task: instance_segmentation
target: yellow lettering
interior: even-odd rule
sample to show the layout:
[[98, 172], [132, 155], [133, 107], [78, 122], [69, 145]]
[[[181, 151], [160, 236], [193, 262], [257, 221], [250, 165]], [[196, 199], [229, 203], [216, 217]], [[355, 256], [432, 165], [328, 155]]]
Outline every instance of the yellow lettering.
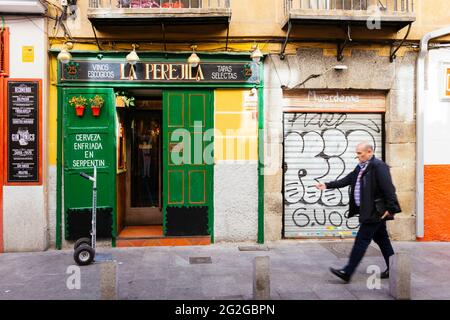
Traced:
[[192, 73], [192, 68], [189, 64], [188, 66], [188, 72], [187, 79], [189, 80], [193, 80]]
[[161, 79], [165, 79], [169, 80], [169, 75], [168, 77], [167, 73], [169, 70], [169, 65], [165, 64], [162, 64], [161, 77]]
[[156, 65], [155, 63], [153, 66], [153, 80], [157, 80], [159, 79], [157, 75], [158, 67], [157, 63]]
[[175, 76], [174, 78], [174, 73], [176, 70], [172, 64], [169, 64], [169, 80], [176, 80]]
[[125, 64], [122, 63], [120, 66], [120, 79], [123, 80], [127, 80], [129, 79], [125, 77]]
[[131, 65], [130, 69], [129, 78], [128, 76], [129, 80], [131, 80], [137, 79], [137, 76], [133, 65]]
[[149, 80], [150, 80], [150, 76], [152, 71], [153, 71], [153, 64], [146, 64], [146, 78], [144, 79]]
[[201, 66], [199, 64], [197, 71], [196, 77], [196, 81], [204, 80], [204, 77]]
[[181, 69], [181, 73], [178, 79], [183, 80], [185, 79], [186, 75], [186, 65], [180, 65]]

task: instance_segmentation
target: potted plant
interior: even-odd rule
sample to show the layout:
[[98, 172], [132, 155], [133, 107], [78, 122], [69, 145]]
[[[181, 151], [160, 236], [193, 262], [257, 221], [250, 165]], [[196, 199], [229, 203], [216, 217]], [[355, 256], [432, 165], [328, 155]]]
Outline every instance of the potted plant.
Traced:
[[100, 114], [100, 110], [102, 107], [104, 103], [104, 101], [103, 97], [99, 95], [95, 95], [93, 99], [92, 97], [90, 100], [92, 113], [94, 117], [98, 117]]
[[82, 117], [83, 116], [85, 107], [87, 103], [87, 99], [82, 96], [73, 96], [69, 102], [70, 105], [74, 107], [75, 107], [76, 114], [77, 116]]

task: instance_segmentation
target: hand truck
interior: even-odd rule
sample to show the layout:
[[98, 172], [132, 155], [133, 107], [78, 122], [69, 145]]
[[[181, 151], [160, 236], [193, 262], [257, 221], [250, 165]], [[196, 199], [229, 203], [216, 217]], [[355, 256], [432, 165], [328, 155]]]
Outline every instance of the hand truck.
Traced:
[[86, 174], [87, 173], [81, 172], [80, 175], [82, 177], [93, 182], [92, 207], [92, 218], [91, 222], [92, 228], [90, 233], [91, 235], [91, 239], [87, 238], [81, 238], [76, 241], [74, 245], [74, 259], [77, 264], [81, 266], [90, 264], [94, 261], [95, 257], [96, 243], [96, 229], [97, 189], [97, 169], [94, 165], [94, 172], [93, 177]]

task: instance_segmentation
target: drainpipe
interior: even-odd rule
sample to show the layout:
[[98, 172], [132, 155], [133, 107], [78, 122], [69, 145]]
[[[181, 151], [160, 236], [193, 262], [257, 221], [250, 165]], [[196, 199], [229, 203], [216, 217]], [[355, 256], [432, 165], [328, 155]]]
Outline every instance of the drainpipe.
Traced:
[[450, 26], [430, 32], [425, 35], [421, 41], [420, 46], [420, 53], [417, 62], [417, 73], [416, 90], [417, 94], [416, 117], [416, 155], [417, 159], [416, 168], [416, 233], [417, 238], [424, 238], [424, 109], [427, 103], [428, 88], [427, 73], [427, 66], [426, 59], [428, 55], [429, 43], [432, 39], [438, 38], [450, 34]]

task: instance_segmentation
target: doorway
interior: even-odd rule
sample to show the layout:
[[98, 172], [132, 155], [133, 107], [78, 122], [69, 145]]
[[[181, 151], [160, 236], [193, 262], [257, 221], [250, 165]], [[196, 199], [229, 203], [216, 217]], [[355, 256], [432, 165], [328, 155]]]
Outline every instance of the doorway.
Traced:
[[126, 159], [128, 169], [126, 175], [126, 199], [125, 226], [141, 226], [162, 225], [162, 160], [162, 131], [162, 96], [152, 96], [136, 98], [136, 106], [127, 112], [126, 123]]
[[[121, 171], [123, 182], [118, 188], [118, 193], [123, 201], [123, 215], [118, 214], [118, 222], [120, 231], [117, 244], [123, 246], [178, 245], [182, 243], [210, 243], [213, 233], [213, 164], [208, 162], [209, 158], [203, 155], [212, 155], [212, 148], [208, 147], [209, 153], [204, 153], [205, 147], [211, 145], [213, 139], [205, 134], [213, 127], [213, 95], [211, 91], [201, 90], [141, 90], [129, 90], [127, 95], [135, 97], [136, 107], [123, 109], [120, 113], [124, 115], [123, 120], [119, 119], [119, 131], [118, 150], [123, 144], [126, 150], [123, 157], [125, 169]], [[195, 144], [199, 137], [201, 151], [194, 156], [198, 148]], [[120, 142], [121, 132], [126, 141]], [[184, 160], [180, 163], [176, 162], [180, 157]], [[183, 130], [180, 136], [177, 130]], [[119, 151], [119, 165], [121, 159]]]

